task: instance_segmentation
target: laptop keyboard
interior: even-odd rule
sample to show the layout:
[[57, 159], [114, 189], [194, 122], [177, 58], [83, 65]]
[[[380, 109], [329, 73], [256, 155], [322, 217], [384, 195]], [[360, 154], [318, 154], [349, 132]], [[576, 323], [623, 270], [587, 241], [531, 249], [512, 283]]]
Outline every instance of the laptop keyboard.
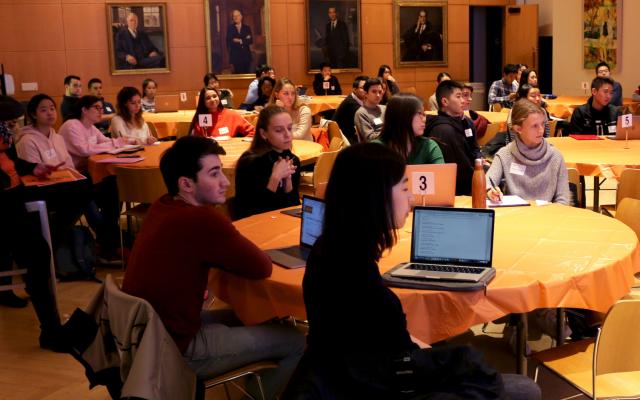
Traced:
[[440, 264], [420, 264], [412, 263], [407, 266], [408, 269], [416, 270], [431, 271], [447, 272], [456, 273], [464, 273], [479, 274], [485, 270], [483, 268], [464, 266], [438, 265]]
[[282, 249], [281, 251], [290, 256], [301, 259], [305, 260], [309, 257], [310, 249], [305, 247], [292, 247], [290, 248]]

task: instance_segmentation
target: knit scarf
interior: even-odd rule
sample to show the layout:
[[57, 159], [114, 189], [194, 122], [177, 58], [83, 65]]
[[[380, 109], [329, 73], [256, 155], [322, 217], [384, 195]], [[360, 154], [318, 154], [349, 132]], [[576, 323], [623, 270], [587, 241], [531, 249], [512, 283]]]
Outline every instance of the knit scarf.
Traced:
[[526, 165], [538, 165], [542, 163], [546, 163], [553, 154], [549, 151], [549, 145], [547, 141], [543, 139], [539, 145], [533, 148], [529, 147], [521, 141], [520, 135], [516, 134], [515, 137], [515, 146], [510, 147], [512, 155], [517, 162]]

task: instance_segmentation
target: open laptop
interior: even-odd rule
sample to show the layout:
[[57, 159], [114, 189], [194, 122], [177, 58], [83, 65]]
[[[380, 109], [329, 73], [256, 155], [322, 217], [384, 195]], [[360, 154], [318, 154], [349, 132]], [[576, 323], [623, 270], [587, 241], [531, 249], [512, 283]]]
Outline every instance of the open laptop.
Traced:
[[170, 94], [166, 95], [157, 95], [155, 98], [155, 113], [166, 112], [175, 112], [179, 110], [180, 106], [180, 98], [179, 94]]
[[295, 246], [269, 250], [266, 251], [271, 258], [273, 262], [287, 268], [298, 268], [306, 266], [306, 261], [311, 250], [317, 238], [322, 232], [323, 227], [325, 203], [320, 199], [305, 195], [302, 201], [302, 209], [300, 235], [300, 244]]
[[[622, 128], [622, 116], [619, 116], [617, 120], [615, 140], [624, 140], [628, 137], [629, 140], [636, 140], [640, 139], [640, 115], [632, 115], [632, 127], [628, 128]], [[629, 132], [625, 132], [626, 129]]]
[[492, 256], [495, 212], [490, 209], [476, 209], [421, 207], [415, 207], [413, 215], [413, 224], [411, 248], [411, 262], [404, 264], [391, 273], [391, 277], [433, 281], [466, 282], [477, 282], [489, 280], [495, 275], [495, 271], [492, 267]]
[[429, 164], [407, 165], [406, 170], [410, 191], [413, 195], [413, 199], [412, 204], [426, 206], [439, 206], [454, 207], [455, 195], [457, 167], [455, 163], [448, 164]]

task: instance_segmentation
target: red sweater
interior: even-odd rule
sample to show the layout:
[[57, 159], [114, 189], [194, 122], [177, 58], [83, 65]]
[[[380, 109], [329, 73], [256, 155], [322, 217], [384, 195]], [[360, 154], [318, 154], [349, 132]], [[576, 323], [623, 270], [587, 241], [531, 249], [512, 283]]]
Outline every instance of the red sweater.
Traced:
[[251, 242], [240, 234], [226, 217], [212, 207], [191, 206], [180, 200], [175, 200], [169, 195], [165, 195], [153, 204], [135, 241], [123, 283], [123, 290], [127, 293], [147, 300], [158, 314], [180, 350], [183, 354], [201, 326], [200, 313], [207, 284], [209, 268], [220, 268], [250, 279], [262, 279], [271, 276], [272, 264], [270, 258]]
[[196, 136], [212, 137], [225, 136], [233, 137], [238, 136], [247, 136], [252, 137], [255, 132], [255, 127], [242, 117], [235, 111], [224, 108], [222, 110], [212, 115], [212, 127], [201, 128], [198, 123], [196, 123], [193, 130], [193, 134]]

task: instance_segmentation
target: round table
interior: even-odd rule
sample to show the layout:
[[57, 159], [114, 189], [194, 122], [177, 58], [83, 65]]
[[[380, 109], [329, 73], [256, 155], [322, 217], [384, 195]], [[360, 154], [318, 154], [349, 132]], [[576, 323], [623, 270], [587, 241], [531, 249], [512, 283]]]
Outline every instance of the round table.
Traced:
[[[98, 160], [106, 158], [113, 158], [113, 155], [105, 154], [94, 155], [89, 158], [88, 169], [91, 176], [94, 182], [99, 182], [107, 176], [115, 174], [115, 167], [136, 168], [159, 168], [160, 159], [165, 150], [172, 146], [174, 142], [171, 141], [167, 142], [159, 142], [155, 145], [145, 146], [143, 151], [138, 152], [133, 154], [144, 157], [144, 160], [131, 164], [123, 164], [97, 163]], [[250, 143], [250, 138], [231, 138], [230, 140], [222, 141], [218, 142], [226, 150], [226, 155], [219, 156], [223, 166], [223, 170], [231, 183], [227, 196], [234, 196], [235, 167], [238, 159], [249, 147]], [[314, 142], [302, 140], [293, 140], [292, 152], [298, 156], [302, 165], [314, 163], [322, 152], [322, 146]]]
[[625, 168], [640, 168], [640, 140], [628, 140], [628, 149], [624, 140], [612, 140], [608, 139], [600, 140], [579, 140], [569, 137], [556, 137], [545, 139], [561, 152], [568, 168], [576, 168], [581, 176], [594, 176], [594, 210], [599, 210], [599, 177], [603, 177], [617, 180]]
[[[144, 113], [143, 116], [146, 122], [153, 123], [159, 138], [162, 138], [170, 136], [176, 136], [178, 123], [191, 123], [192, 119], [195, 114], [195, 109], [190, 110], [182, 110], [174, 112], [148, 113]], [[248, 112], [246, 111], [233, 109], [233, 111], [237, 112], [249, 122], [253, 124], [259, 114], [256, 112]]]
[[346, 95], [329, 95], [327, 96], [314, 96], [303, 98], [301, 98], [302, 102], [308, 106], [311, 110], [312, 115], [315, 115], [321, 112], [331, 110], [337, 109], [340, 104], [346, 97]]
[[[496, 208], [493, 263], [498, 273], [485, 292], [456, 292], [404, 289], [393, 289], [400, 299], [407, 315], [408, 327], [412, 335], [427, 343], [432, 343], [463, 332], [473, 325], [494, 320], [510, 313], [524, 313], [538, 308], [573, 307], [606, 312], [611, 305], [629, 291], [634, 281], [633, 273], [640, 271], [640, 249], [637, 236], [630, 228], [618, 221], [583, 209], [554, 204], [546, 206]], [[209, 285], [215, 295], [230, 304], [245, 324], [256, 324], [274, 317], [293, 316], [304, 321], [306, 317], [301, 284], [305, 269], [290, 270], [274, 265], [272, 276], [266, 280], [253, 281], [216, 269], [211, 269]], [[275, 211], [249, 217], [235, 222], [236, 229], [264, 250], [298, 244], [300, 219]], [[410, 261], [410, 220], [399, 232], [398, 243], [379, 263], [381, 274], [399, 263]], [[470, 206], [470, 197], [456, 199], [456, 205]]]

